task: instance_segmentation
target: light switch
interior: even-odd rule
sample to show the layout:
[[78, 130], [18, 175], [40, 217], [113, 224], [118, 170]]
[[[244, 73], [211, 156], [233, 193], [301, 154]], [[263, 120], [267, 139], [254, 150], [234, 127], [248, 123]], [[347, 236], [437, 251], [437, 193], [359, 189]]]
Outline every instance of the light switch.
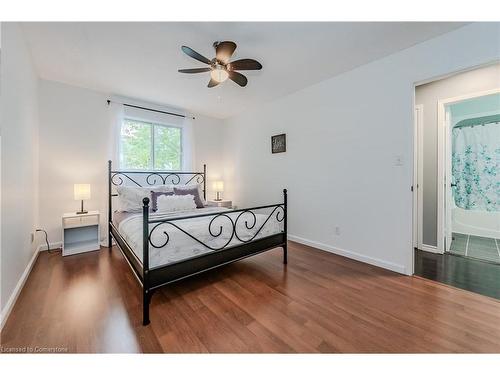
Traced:
[[394, 165], [397, 166], [403, 166], [404, 162], [403, 164], [404, 159], [403, 161], [403, 156], [401, 155], [397, 155], [396, 154], [395, 159]]

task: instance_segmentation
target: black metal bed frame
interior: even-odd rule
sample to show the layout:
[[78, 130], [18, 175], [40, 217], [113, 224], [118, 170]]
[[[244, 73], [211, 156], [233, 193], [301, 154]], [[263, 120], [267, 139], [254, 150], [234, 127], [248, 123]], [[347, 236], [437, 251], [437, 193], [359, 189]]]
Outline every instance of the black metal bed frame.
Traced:
[[[206, 164], [202, 172], [146, 171], [112, 171], [112, 162], [108, 160], [108, 189], [109, 193], [108, 208], [108, 223], [109, 227], [108, 246], [111, 250], [113, 237], [143, 289], [143, 325], [149, 325], [149, 306], [153, 293], [161, 287], [186, 278], [278, 247], [283, 247], [283, 263], [287, 264], [287, 189], [283, 190], [283, 203], [197, 215], [186, 216], [169, 219], [149, 219], [149, 198], [143, 198], [143, 262], [138, 258], [127, 242], [120, 234], [112, 219], [112, 197], [117, 196], [112, 190], [113, 186], [122, 185], [126, 179], [137, 186], [144, 186], [129, 175], [144, 175], [147, 186], [170, 184], [176, 185], [194, 183], [203, 185], [203, 195], [206, 200]], [[161, 248], [166, 245], [170, 240], [166, 227], [178, 230], [212, 251], [177, 262], [151, 268], [149, 264], [149, 247]], [[208, 233], [214, 238], [219, 237], [223, 232], [222, 224], [217, 227], [217, 221], [226, 220], [231, 224], [232, 232], [228, 241], [220, 247], [214, 247], [208, 245], [180, 227], [176, 222], [197, 217], [212, 217], [208, 225]], [[283, 222], [283, 232], [255, 239], [269, 220], [274, 217], [279, 222]], [[240, 220], [248, 230], [257, 229], [250, 239], [242, 239], [238, 233], [237, 225]], [[272, 211], [260, 227], [256, 228], [257, 219], [254, 211], [268, 209]], [[164, 238], [164, 243], [152, 243], [151, 236], [154, 231], [162, 231]], [[242, 245], [228, 246], [233, 239], [237, 239]], [[232, 213], [238, 213], [234, 217], [228, 216]], [[188, 180], [182, 182], [182, 175]], [[150, 230], [150, 224], [154, 224]]]

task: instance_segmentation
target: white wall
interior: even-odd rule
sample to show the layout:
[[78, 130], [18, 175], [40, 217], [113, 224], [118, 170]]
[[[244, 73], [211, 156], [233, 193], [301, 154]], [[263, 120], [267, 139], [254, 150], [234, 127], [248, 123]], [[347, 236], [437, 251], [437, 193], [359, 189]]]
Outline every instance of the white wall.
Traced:
[[421, 185], [423, 189], [423, 243], [432, 246], [437, 246], [437, 214], [438, 210], [437, 203], [437, 184], [438, 158], [437, 154], [438, 144], [437, 104], [440, 100], [492, 89], [500, 87], [500, 64], [495, 64], [455, 75], [447, 78], [419, 86], [415, 89], [415, 103], [423, 105], [423, 124], [424, 132], [423, 181]]
[[[85, 207], [90, 210], [97, 209], [101, 212], [102, 238], [106, 238], [107, 192], [107, 161], [112, 154], [112, 142], [109, 129], [110, 123], [106, 101], [110, 95], [50, 81], [41, 80], [39, 93], [40, 111], [40, 226], [48, 230], [50, 243], [57, 243], [61, 241], [61, 215], [65, 212], [72, 212], [79, 208], [79, 202], [73, 201], [73, 184], [80, 182], [90, 183], [92, 192], [90, 201], [85, 202]], [[223, 127], [221, 122], [207, 117], [196, 115], [193, 126], [195, 153], [195, 164], [201, 171], [203, 163], [207, 163], [209, 178], [222, 173], [221, 157]]]
[[[429, 79], [495, 60], [500, 58], [500, 24], [482, 23], [470, 25], [332, 78], [226, 121], [225, 162], [226, 197], [231, 198], [239, 205], [248, 205], [279, 201], [283, 187], [289, 188], [289, 231], [291, 238], [404, 273], [412, 273], [412, 196], [410, 189], [412, 182], [412, 147], [414, 84]], [[287, 132], [287, 153], [274, 155], [270, 154], [270, 135]], [[396, 157], [402, 157], [403, 166], [395, 166]], [[335, 226], [340, 227], [340, 235], [335, 235]]]
[[194, 135], [195, 161], [195, 169], [199, 171], [203, 170], [203, 164], [207, 164], [207, 199], [215, 199], [215, 192], [213, 189], [213, 181], [222, 179], [224, 168], [223, 162], [224, 136], [224, 126], [223, 121], [205, 116], [201, 115], [196, 115], [196, 119], [193, 121]]
[[40, 226], [48, 231], [49, 243], [61, 242], [61, 215], [65, 212], [72, 212], [79, 208], [79, 202], [73, 201], [73, 183], [91, 183], [92, 199], [86, 203], [86, 209], [98, 209], [102, 212], [101, 222], [104, 236], [105, 234], [106, 211], [107, 204], [106, 197], [107, 161], [111, 153], [111, 142], [109, 128], [107, 98], [104, 94], [47, 81], [41, 80], [39, 88], [40, 122], [39, 158], [40, 176]]
[[21, 30], [16, 23], [2, 23], [2, 61], [0, 69], [1, 84], [0, 99], [1, 170], [1, 293], [2, 318], [4, 317], [14, 298], [17, 287], [36, 250], [36, 242], [32, 243], [30, 236], [37, 224], [38, 188], [38, 100], [37, 96], [38, 80]]

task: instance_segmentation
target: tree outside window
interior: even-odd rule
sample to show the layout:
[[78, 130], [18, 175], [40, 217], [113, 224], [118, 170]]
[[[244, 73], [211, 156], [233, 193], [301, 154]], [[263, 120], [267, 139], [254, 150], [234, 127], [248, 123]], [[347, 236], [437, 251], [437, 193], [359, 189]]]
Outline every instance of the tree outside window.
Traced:
[[130, 119], [125, 119], [121, 129], [121, 149], [120, 161], [122, 169], [145, 170], [182, 170], [182, 130], [181, 128]]

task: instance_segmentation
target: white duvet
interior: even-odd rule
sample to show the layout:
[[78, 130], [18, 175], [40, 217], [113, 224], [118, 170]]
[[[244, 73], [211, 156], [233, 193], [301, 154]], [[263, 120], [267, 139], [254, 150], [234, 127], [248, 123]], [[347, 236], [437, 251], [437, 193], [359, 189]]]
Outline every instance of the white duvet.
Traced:
[[[201, 244], [170, 224], [163, 224], [154, 230], [151, 237], [151, 242], [160, 248], [149, 246], [149, 264], [151, 268], [186, 259], [216, 250], [212, 250]], [[216, 249], [223, 247], [229, 240], [233, 232], [231, 222], [227, 217], [221, 216], [214, 220], [211, 226], [212, 232], [215, 235], [219, 233], [222, 226], [222, 233], [214, 238], [209, 232], [209, 225], [214, 216], [230, 210], [213, 206], [200, 209], [166, 214], [151, 214], [149, 219], [167, 219], [185, 216], [200, 215], [210, 213], [215, 214], [210, 216], [173, 221], [173, 223], [205, 244]], [[141, 261], [143, 253], [142, 236], [142, 214], [135, 214], [124, 219], [118, 226], [118, 230]], [[236, 230], [238, 237], [244, 241], [252, 239], [257, 231], [267, 219], [270, 211], [255, 214], [256, 224], [252, 227], [254, 220], [251, 214], [247, 213], [243, 214], [237, 223]], [[283, 216], [283, 211], [278, 209], [272, 215], [254, 239], [260, 238], [279, 233], [283, 230], [283, 222], [279, 222], [275, 217], [278, 213], [280, 220]], [[243, 243], [234, 236], [226, 247], [238, 245]], [[235, 222], [240, 212], [230, 213], [226, 213]], [[149, 229], [151, 231], [156, 224], [150, 224]], [[167, 240], [167, 236], [163, 232], [168, 234], [168, 242], [164, 245]], [[248, 230], [247, 226], [252, 228]]]

